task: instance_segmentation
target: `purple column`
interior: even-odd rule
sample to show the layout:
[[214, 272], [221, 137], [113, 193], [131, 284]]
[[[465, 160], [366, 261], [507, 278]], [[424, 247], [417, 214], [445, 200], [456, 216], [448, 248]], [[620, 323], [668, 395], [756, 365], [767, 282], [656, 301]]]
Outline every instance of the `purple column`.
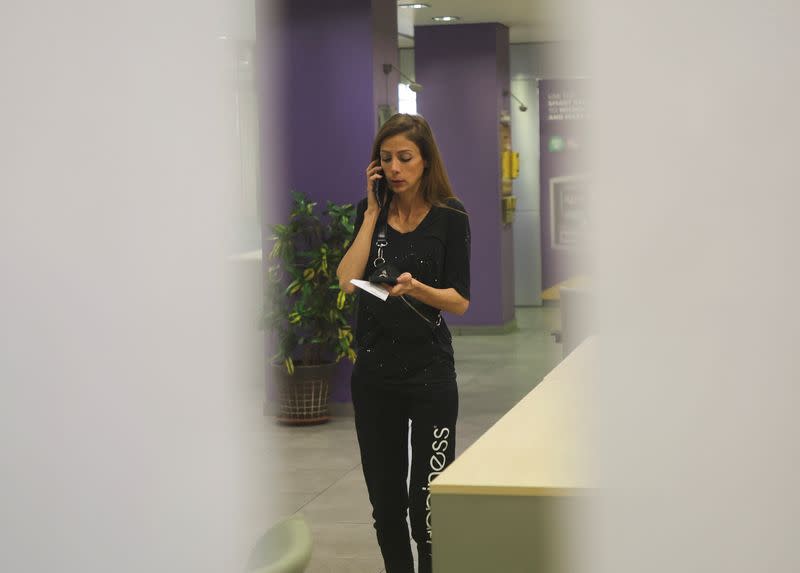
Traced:
[[284, 156], [285, 188], [275, 192], [287, 195], [289, 189], [301, 191], [320, 199], [338, 202], [355, 202], [364, 194], [364, 169], [369, 161], [370, 148], [377, 128], [377, 105], [388, 103], [397, 108], [397, 72], [390, 74], [388, 85], [382, 67], [384, 63], [398, 64], [396, 21], [396, 4], [391, 0], [284, 0], [280, 28], [282, 73], [277, 87], [282, 100], [277, 109], [261, 110], [267, 114], [279, 114], [282, 121], [280, 144]]
[[455, 194], [462, 200], [470, 214], [472, 235], [471, 280], [471, 302], [469, 311], [462, 317], [448, 316], [447, 321], [452, 325], [498, 326], [506, 325], [514, 319], [513, 258], [511, 225], [503, 225], [501, 214], [501, 177], [500, 116], [504, 100], [503, 91], [509, 87], [509, 29], [499, 23], [415, 27], [415, 79], [425, 87], [417, 97], [418, 110], [430, 123], [442, 153]]
[[[258, 17], [258, 51], [262, 62], [277, 56], [269, 50], [278, 49], [277, 60], [281, 69], [274, 78], [263, 74], [258, 78], [262, 93], [273, 93], [273, 109], [261, 102], [262, 130], [273, 129], [278, 133], [262, 133], [262, 141], [274, 142], [263, 148], [262, 166], [264, 204], [270, 206], [265, 212], [262, 246], [265, 253], [271, 248], [269, 224], [286, 221], [290, 190], [303, 191], [322, 205], [328, 200], [340, 203], [357, 203], [365, 194], [365, 169], [370, 160], [371, 145], [377, 129], [378, 106], [384, 104], [397, 108], [397, 72], [392, 72], [387, 79], [382, 68], [384, 63], [398, 65], [396, 1], [390, 0], [282, 0], [277, 25], [268, 26], [266, 17]], [[338, 402], [350, 401], [349, 385], [350, 364], [343, 362], [333, 386], [331, 400]], [[263, 173], [270, 166], [277, 166], [278, 173]]]

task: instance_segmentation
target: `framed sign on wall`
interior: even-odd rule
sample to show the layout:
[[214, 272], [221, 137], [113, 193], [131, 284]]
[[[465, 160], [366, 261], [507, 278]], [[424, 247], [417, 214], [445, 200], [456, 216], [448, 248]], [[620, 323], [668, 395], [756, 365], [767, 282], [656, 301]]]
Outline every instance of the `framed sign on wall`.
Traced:
[[588, 209], [588, 177], [584, 175], [569, 175], [550, 178], [549, 183], [550, 207], [550, 236], [551, 248], [564, 250], [581, 248], [587, 244], [585, 239], [588, 229], [589, 216]]

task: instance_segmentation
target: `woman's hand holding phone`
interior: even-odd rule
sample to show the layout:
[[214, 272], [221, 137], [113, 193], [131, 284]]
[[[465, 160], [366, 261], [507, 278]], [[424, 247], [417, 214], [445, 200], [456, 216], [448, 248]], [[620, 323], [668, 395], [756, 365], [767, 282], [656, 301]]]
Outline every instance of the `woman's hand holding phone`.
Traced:
[[404, 272], [397, 277], [396, 282], [389, 291], [389, 296], [394, 296], [392, 297], [401, 296], [407, 294], [414, 294], [418, 283], [415, 281], [410, 273]]
[[379, 160], [373, 160], [369, 165], [366, 171], [367, 179], [367, 185], [368, 211], [373, 212], [380, 211], [374, 190], [377, 182], [383, 179], [383, 178]]

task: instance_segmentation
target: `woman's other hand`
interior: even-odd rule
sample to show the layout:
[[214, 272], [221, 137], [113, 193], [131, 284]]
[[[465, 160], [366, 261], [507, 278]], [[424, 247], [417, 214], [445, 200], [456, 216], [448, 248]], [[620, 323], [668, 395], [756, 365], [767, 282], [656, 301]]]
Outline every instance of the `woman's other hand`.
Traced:
[[417, 284], [410, 273], [406, 272], [398, 276], [397, 280], [397, 284], [392, 287], [389, 291], [389, 296], [400, 296], [408, 294], [413, 294]]
[[463, 315], [469, 307], [469, 302], [452, 287], [443, 289], [431, 287], [413, 278], [410, 273], [406, 272], [397, 277], [397, 284], [388, 290], [389, 296], [411, 295], [416, 300], [437, 309], [459, 315]]

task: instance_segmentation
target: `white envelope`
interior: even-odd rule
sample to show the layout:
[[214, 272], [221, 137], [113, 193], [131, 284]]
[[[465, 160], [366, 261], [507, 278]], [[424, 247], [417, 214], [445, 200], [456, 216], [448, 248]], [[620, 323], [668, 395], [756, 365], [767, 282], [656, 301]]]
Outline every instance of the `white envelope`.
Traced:
[[389, 297], [387, 288], [380, 284], [374, 284], [364, 280], [356, 279], [350, 279], [352, 284], [373, 295], [384, 301]]

